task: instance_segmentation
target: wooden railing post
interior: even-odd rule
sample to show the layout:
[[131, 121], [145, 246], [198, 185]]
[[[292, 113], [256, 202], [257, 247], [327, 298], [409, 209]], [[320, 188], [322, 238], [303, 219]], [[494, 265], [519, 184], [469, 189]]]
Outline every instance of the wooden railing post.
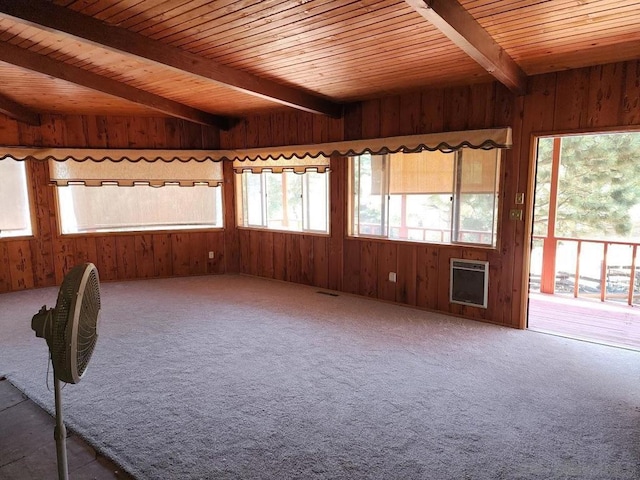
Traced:
[[575, 270], [574, 285], [574, 298], [577, 298], [579, 294], [580, 266], [580, 262], [582, 242], [581, 240], [578, 240], [577, 245], [576, 266]]
[[555, 280], [556, 260], [557, 240], [551, 236], [543, 239], [543, 262], [541, 274], [541, 280], [540, 289], [541, 293], [546, 293], [553, 294], [555, 291]]
[[632, 259], [630, 271], [630, 277], [628, 297], [628, 305], [633, 305], [634, 290], [635, 284], [636, 261], [637, 249], [637, 245], [633, 245], [632, 250]]
[[540, 289], [542, 293], [554, 294], [555, 289], [556, 255], [557, 245], [557, 241], [555, 233], [559, 174], [561, 143], [561, 137], [553, 138], [552, 165], [550, 183], [550, 187], [547, 228], [547, 234], [543, 246], [543, 260]]
[[607, 274], [607, 262], [608, 248], [608, 244], [606, 241], [603, 245], [603, 258], [601, 264], [600, 290], [600, 299], [603, 303], [606, 299]]

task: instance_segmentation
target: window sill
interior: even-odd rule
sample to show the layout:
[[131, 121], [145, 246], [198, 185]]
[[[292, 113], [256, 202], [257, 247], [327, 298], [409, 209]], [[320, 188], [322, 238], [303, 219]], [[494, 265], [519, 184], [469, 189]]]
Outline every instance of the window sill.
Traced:
[[488, 251], [497, 251], [499, 247], [490, 245], [460, 242], [456, 243], [450, 243], [430, 241], [424, 241], [409, 239], [399, 239], [375, 236], [359, 235], [348, 234], [345, 238], [349, 239], [373, 241], [384, 243], [394, 243], [407, 244], [419, 246], [420, 245], [435, 246], [445, 248], [449, 247], [470, 248]]
[[184, 234], [208, 232], [223, 232], [225, 227], [203, 227], [201, 228], [177, 229], [136, 230], [118, 231], [92, 231], [68, 233], [59, 233], [60, 237], [69, 238], [100, 237], [111, 236], [151, 235], [174, 234]]
[[0, 237], [0, 242], [22, 241], [23, 241], [36, 239], [35, 238], [35, 234], [30, 234], [32, 235], [11, 236], [4, 237]]
[[275, 229], [260, 227], [253, 227], [237, 226], [238, 230], [252, 231], [256, 231], [268, 233], [279, 233], [283, 234], [304, 235], [308, 236], [329, 237], [330, 233], [321, 232], [315, 231], [303, 231], [293, 230]]

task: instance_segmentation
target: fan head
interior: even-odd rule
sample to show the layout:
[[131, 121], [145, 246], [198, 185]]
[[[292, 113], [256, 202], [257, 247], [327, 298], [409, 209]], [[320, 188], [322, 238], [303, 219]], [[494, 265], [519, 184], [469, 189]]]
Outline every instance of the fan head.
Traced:
[[59, 291], [55, 308], [48, 310], [44, 307], [32, 318], [32, 327], [37, 336], [45, 338], [49, 347], [55, 375], [59, 380], [74, 384], [79, 382], [86, 369], [96, 344], [98, 333], [98, 324], [101, 305], [99, 279], [96, 267], [91, 263], [74, 266], [65, 277]]

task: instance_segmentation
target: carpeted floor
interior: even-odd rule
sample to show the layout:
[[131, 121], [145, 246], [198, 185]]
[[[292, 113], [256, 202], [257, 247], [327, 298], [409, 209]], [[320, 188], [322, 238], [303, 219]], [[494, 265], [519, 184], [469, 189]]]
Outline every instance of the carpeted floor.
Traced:
[[[62, 391], [67, 424], [139, 479], [640, 479], [640, 353], [453, 318], [346, 295], [328, 296], [314, 288], [242, 276], [211, 276], [103, 284], [100, 338], [87, 374], [78, 385], [69, 385]], [[46, 389], [48, 347], [30, 329], [31, 316], [44, 304], [54, 306], [58, 289], [44, 289], [0, 295], [0, 372], [37, 402], [53, 410], [53, 393]]]

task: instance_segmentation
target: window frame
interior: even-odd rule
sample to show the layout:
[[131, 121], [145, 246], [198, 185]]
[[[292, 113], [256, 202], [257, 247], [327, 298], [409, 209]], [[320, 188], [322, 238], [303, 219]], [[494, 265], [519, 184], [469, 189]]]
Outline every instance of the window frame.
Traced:
[[[167, 228], [157, 228], [107, 229], [101, 230], [97, 229], [66, 233], [63, 231], [62, 218], [62, 212], [60, 207], [59, 188], [70, 188], [53, 186], [55, 203], [57, 232], [60, 237], [76, 237], [93, 236], [116, 235], [158, 234], [173, 233], [190, 233], [214, 231], [223, 231], [225, 228], [225, 204], [224, 193], [221, 185], [218, 187], [200, 187], [203, 188], [221, 188], [219, 196], [220, 205], [220, 210], [222, 214], [222, 219], [221, 226], [186, 226], [182, 228], [175, 225], [167, 225]], [[85, 188], [102, 188], [100, 187], [88, 186]], [[118, 188], [137, 188], [135, 187], [126, 187], [122, 186]], [[197, 188], [195, 187], [175, 187], [178, 188]]]
[[[275, 172], [269, 169], [264, 169], [257, 172], [249, 170], [234, 173], [236, 192], [236, 225], [238, 229], [305, 235], [331, 236], [331, 178], [329, 169], [321, 172], [312, 169], [301, 172], [286, 169], [280, 172]], [[301, 176], [301, 204], [300, 209], [302, 214], [301, 223], [302, 227], [300, 230], [296, 229], [275, 228], [268, 225], [269, 219], [267, 210], [268, 182], [267, 175], [282, 175], [288, 173]], [[314, 173], [324, 175], [324, 180], [326, 195], [326, 216], [327, 222], [326, 231], [307, 228], [304, 226], [309, 224], [308, 207], [309, 203], [308, 199], [309, 195], [308, 177], [305, 175]], [[249, 202], [246, 186], [248, 175], [255, 175], [260, 176], [261, 204], [261, 211], [262, 225], [248, 224], [249, 216], [247, 206]]]
[[14, 158], [9, 155], [0, 157], [0, 163], [5, 160], [14, 161], [24, 165], [25, 183], [25, 192], [27, 199], [27, 205], [29, 213], [30, 233], [26, 234], [7, 236], [0, 235], [0, 242], [7, 241], [12, 241], [37, 238], [38, 232], [38, 225], [35, 204], [35, 193], [33, 187], [33, 170], [29, 162], [34, 160], [23, 160]]
[[491, 243], [482, 243], [454, 240], [454, 232], [457, 237], [460, 231], [460, 218], [461, 197], [464, 193], [461, 189], [462, 176], [461, 172], [463, 163], [461, 149], [450, 153], [455, 153], [453, 183], [451, 193], [451, 210], [449, 228], [450, 242], [403, 238], [395, 238], [390, 236], [391, 227], [389, 209], [391, 195], [389, 187], [390, 172], [392, 167], [391, 157], [388, 153], [376, 155], [387, 159], [382, 163], [386, 165], [383, 176], [385, 188], [384, 193], [380, 195], [381, 199], [381, 234], [360, 233], [359, 205], [358, 200], [359, 174], [357, 180], [355, 174], [355, 161], [362, 155], [353, 155], [348, 157], [348, 167], [347, 172], [349, 189], [347, 207], [348, 213], [347, 236], [355, 238], [366, 238], [384, 241], [451, 246], [462, 246], [495, 250], [500, 248], [501, 217], [503, 208], [501, 199], [503, 163], [505, 158], [504, 148], [490, 149], [497, 150], [494, 175], [495, 185], [493, 196], [494, 211], [493, 224], [493, 231], [488, 233], [493, 239]]
[[[117, 156], [108, 156], [109, 150], [104, 150], [105, 155], [102, 160], [90, 159], [78, 160], [70, 155], [62, 162], [54, 158], [49, 158], [49, 183], [53, 186], [56, 215], [57, 231], [60, 236], [121, 235], [208, 231], [220, 231], [225, 229], [225, 204], [223, 168], [222, 163], [211, 168], [199, 161], [200, 165], [196, 164], [184, 171], [178, 162], [197, 161], [193, 159], [171, 160], [164, 160], [168, 155], [163, 156], [163, 150], [156, 151], [157, 159], [152, 161], [142, 157], [135, 160], [133, 156], [122, 156], [116, 161]], [[215, 224], [178, 223], [172, 224], [168, 222], [148, 225], [136, 224], [101, 227], [93, 221], [91, 227], [75, 231], [65, 231], [65, 223], [60, 189], [77, 188], [77, 187], [89, 189], [112, 188], [130, 189], [143, 188], [219, 188], [215, 193], [213, 220]], [[160, 169], [154, 176], [149, 175], [148, 169], [153, 169], [158, 161]], [[64, 167], [66, 161], [75, 162], [74, 166]], [[124, 168], [123, 172], [115, 173], [114, 169]], [[69, 201], [74, 202], [72, 195]]]

